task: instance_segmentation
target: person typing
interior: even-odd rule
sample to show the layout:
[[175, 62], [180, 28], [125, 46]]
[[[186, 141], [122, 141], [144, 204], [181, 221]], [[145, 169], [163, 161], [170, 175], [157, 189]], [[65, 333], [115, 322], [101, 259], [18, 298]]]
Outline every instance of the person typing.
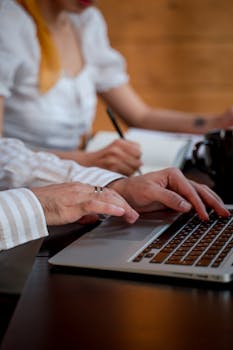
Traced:
[[[172, 168], [128, 178], [118, 173], [114, 173], [100, 168], [84, 167], [70, 160], [61, 160], [55, 155], [43, 152], [34, 152], [26, 147], [22, 142], [14, 139], [0, 138], [0, 181], [1, 185], [0, 200], [1, 219], [0, 224], [0, 250], [5, 250], [34, 239], [48, 235], [47, 225], [59, 225], [71, 223], [78, 221], [86, 223], [95, 221], [99, 219], [98, 214], [121, 216], [129, 223], [134, 223], [141, 213], [159, 210], [166, 207], [181, 212], [188, 212], [193, 208], [203, 220], [208, 220], [206, 206], [213, 208], [220, 216], [228, 216], [229, 214], [221, 199], [208, 187], [186, 179], [178, 169]], [[103, 191], [95, 190], [102, 186]]]

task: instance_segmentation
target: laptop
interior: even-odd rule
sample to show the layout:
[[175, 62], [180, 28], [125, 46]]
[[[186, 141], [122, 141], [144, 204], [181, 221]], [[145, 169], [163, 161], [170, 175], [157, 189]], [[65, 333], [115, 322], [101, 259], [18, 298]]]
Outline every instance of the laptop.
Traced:
[[227, 205], [232, 215], [228, 218], [218, 217], [213, 211], [209, 212], [210, 220], [206, 222], [200, 220], [196, 213], [178, 214], [171, 211], [157, 212], [143, 215], [135, 224], [131, 225], [126, 223], [120, 218], [111, 217], [101, 223], [98, 227], [82, 236], [50, 259], [50, 263], [57, 266], [76, 267], [80, 268], [141, 274], [164, 276], [168, 276], [217, 282], [231, 282], [233, 277], [233, 205]]

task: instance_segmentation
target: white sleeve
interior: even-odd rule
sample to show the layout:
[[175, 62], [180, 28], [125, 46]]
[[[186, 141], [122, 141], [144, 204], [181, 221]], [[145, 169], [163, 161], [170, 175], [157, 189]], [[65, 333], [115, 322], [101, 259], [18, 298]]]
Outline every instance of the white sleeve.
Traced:
[[94, 77], [97, 91], [102, 92], [119, 86], [125, 83], [129, 80], [128, 76], [126, 72], [126, 64], [125, 60], [121, 54], [110, 46], [108, 35], [106, 23], [101, 13], [95, 8], [91, 8], [85, 11], [89, 12], [87, 17], [88, 23], [88, 30], [86, 30], [84, 41], [86, 56], [87, 61], [93, 66], [94, 70]]
[[1, 191], [0, 194], [0, 251], [11, 248], [29, 241], [43, 237], [48, 235], [46, 223], [42, 207], [34, 194], [29, 189], [12, 189], [14, 190]]
[[2, 189], [24, 187], [32, 187], [46, 185], [53, 183], [59, 183], [79, 181], [80, 182], [92, 185], [104, 186], [115, 180], [123, 177], [123, 175], [99, 168], [91, 167], [84, 167], [73, 161], [67, 160], [63, 160], [52, 154], [44, 152], [34, 152], [27, 148], [25, 146], [22, 142], [15, 139], [0, 138], [0, 182]]
[[9, 97], [11, 93], [11, 89], [13, 86], [17, 72], [20, 66], [20, 60], [18, 56], [14, 54], [14, 53], [7, 44], [7, 40], [13, 40], [13, 37], [7, 38], [6, 32], [8, 31], [3, 28], [4, 27], [2, 23], [1, 22], [1, 12], [0, 14], [0, 96]]
[[11, 94], [11, 90], [16, 82], [20, 79], [21, 76], [25, 76], [25, 62], [30, 61], [30, 54], [33, 58], [33, 51], [37, 44], [35, 39], [36, 37], [35, 32], [31, 18], [26, 13], [15, 1], [1, 0], [0, 3], [0, 96], [9, 97]]

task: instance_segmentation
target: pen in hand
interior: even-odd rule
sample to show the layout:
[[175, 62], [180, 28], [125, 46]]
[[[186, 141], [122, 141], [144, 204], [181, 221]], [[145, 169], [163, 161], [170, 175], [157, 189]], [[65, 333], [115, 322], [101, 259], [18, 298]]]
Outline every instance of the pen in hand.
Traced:
[[119, 126], [117, 122], [114, 114], [113, 113], [113, 112], [110, 107], [107, 107], [107, 113], [111, 121], [117, 132], [120, 137], [120, 138], [124, 139], [124, 135]]
[[[114, 114], [111, 108], [109, 107], [108, 106], [106, 110], [109, 117], [115, 129], [120, 137], [120, 138], [125, 139], [124, 135], [117, 122]], [[140, 174], [138, 175], [142, 175], [142, 172], [139, 168], [137, 171]]]

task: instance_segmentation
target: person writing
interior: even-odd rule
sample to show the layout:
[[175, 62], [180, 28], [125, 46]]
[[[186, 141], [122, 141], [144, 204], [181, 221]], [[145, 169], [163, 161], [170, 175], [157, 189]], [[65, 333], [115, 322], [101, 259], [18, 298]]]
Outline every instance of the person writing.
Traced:
[[3, 136], [21, 139], [31, 147], [48, 150], [65, 159], [72, 159], [85, 166], [97, 166], [128, 175], [133, 174], [141, 165], [139, 144], [121, 139], [96, 152], [86, 152], [79, 149], [82, 135], [90, 133], [96, 111], [97, 93], [129, 126], [148, 129], [195, 133], [203, 133], [214, 128], [225, 128], [233, 125], [233, 111], [229, 109], [221, 114], [201, 116], [186, 112], [159, 109], [148, 105], [139, 97], [130, 84], [126, 70], [124, 58], [110, 46], [105, 21], [98, 9], [92, 5], [96, 2], [92, 0], [0, 0], [0, 118], [3, 124]]
[[170, 208], [179, 212], [188, 212], [193, 208], [202, 220], [208, 220], [206, 206], [213, 208], [220, 216], [229, 216], [228, 211], [219, 197], [208, 187], [186, 179], [178, 169], [172, 168], [137, 176], [127, 178], [119, 174], [95, 167], [84, 167], [71, 160], [61, 160], [55, 155], [43, 152], [34, 152], [26, 147], [22, 142], [14, 139], [0, 138], [0, 181], [1, 185], [0, 198], [0, 251], [5, 250], [34, 239], [48, 235], [47, 225], [62, 225], [79, 221], [83, 223], [98, 221], [98, 214], [121, 216], [129, 223], [134, 223], [141, 213]]

